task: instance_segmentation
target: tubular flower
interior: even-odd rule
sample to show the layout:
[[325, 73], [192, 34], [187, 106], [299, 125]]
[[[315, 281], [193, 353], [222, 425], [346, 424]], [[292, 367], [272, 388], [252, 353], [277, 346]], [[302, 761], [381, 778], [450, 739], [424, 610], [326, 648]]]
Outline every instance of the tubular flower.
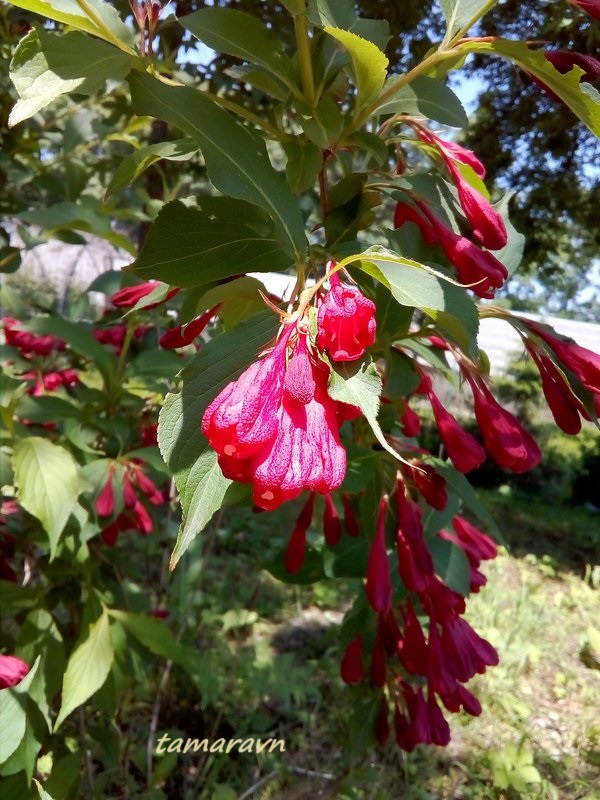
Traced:
[[447, 142], [441, 139], [424, 127], [419, 126], [415, 129], [422, 140], [434, 146], [438, 151], [456, 187], [458, 193], [460, 204], [476, 238], [488, 249], [497, 250], [505, 246], [508, 240], [506, 227], [503, 218], [482, 194], [472, 187], [462, 174], [456, 164], [458, 162], [470, 166], [480, 178], [485, 174], [485, 168], [472, 152], [452, 143]]
[[306, 548], [306, 537], [307, 531], [311, 524], [315, 499], [315, 494], [311, 493], [308, 500], [302, 509], [299, 515], [289, 541], [284, 558], [284, 566], [287, 572], [294, 574], [300, 569], [304, 560]]
[[454, 417], [444, 407], [436, 395], [431, 390], [428, 396], [431, 404], [438, 429], [452, 463], [459, 472], [466, 473], [471, 471], [482, 465], [486, 457], [485, 450], [474, 437], [463, 429]]
[[195, 338], [199, 336], [220, 308], [220, 304], [218, 304], [190, 322], [184, 325], [179, 325], [166, 331], [159, 340], [159, 345], [166, 349], [173, 349], [183, 347], [193, 343]]
[[251, 365], [237, 380], [228, 384], [206, 409], [202, 422], [202, 432], [207, 438], [211, 446], [219, 455], [219, 462], [226, 477], [237, 479], [232, 473], [230, 461], [222, 461], [223, 455], [235, 462], [253, 455], [264, 445], [272, 441], [277, 432], [278, 423], [277, 414], [281, 401], [285, 371], [285, 358], [287, 342], [291, 333], [291, 328], [283, 336], [271, 353]]
[[266, 445], [256, 457], [254, 464], [254, 501], [256, 505], [269, 510], [299, 495], [304, 488], [325, 494], [339, 487], [343, 480], [346, 468], [346, 453], [340, 442], [334, 404], [327, 394], [327, 375], [325, 370], [310, 362], [315, 387], [313, 397], [309, 399], [309, 391], [303, 381], [286, 384], [277, 419], [278, 426], [275, 439], [270, 445]]
[[[571, 71], [575, 67], [579, 67], [583, 72], [580, 78], [580, 83], [594, 83], [600, 76], [600, 60], [590, 55], [566, 50], [549, 50], [543, 53], [545, 57], [559, 73], [565, 74]], [[557, 102], [563, 102], [562, 98], [558, 95], [541, 79], [531, 73], [527, 73], [528, 77], [541, 88]]]
[[469, 376], [474, 398], [476, 419], [483, 437], [486, 449], [499, 466], [517, 473], [524, 473], [534, 468], [541, 460], [542, 454], [537, 444], [531, 435], [523, 428], [515, 416], [501, 406], [495, 399], [487, 387], [482, 384], [478, 387]]
[[363, 645], [360, 632], [347, 646], [341, 662], [341, 676], [344, 682], [348, 684], [356, 684], [362, 682], [364, 675], [364, 670], [362, 656]]
[[465, 237], [461, 236], [450, 229], [429, 209], [425, 203], [419, 202], [419, 206], [427, 217], [437, 234], [439, 242], [446, 256], [456, 269], [459, 279], [471, 289], [479, 297], [489, 299], [493, 298], [495, 290], [501, 288], [509, 274], [506, 268], [492, 253], [482, 249]]
[[387, 495], [381, 499], [376, 529], [376, 533], [371, 546], [368, 561], [365, 590], [369, 601], [374, 610], [379, 613], [386, 613], [391, 607], [393, 590], [391, 582], [388, 557], [385, 539], [385, 519], [387, 507]]
[[374, 343], [376, 331], [375, 312], [375, 304], [367, 298], [355, 287], [343, 286], [337, 274], [333, 274], [330, 279], [331, 287], [318, 309], [318, 328], [317, 345], [327, 351], [334, 361], [351, 361], [360, 358], [368, 347]]
[[574, 373], [588, 390], [594, 394], [600, 394], [600, 354], [594, 352], [579, 345], [574, 341], [557, 335], [550, 327], [522, 318], [520, 319], [538, 336], [544, 341], [553, 352], [561, 363], [569, 370]]
[[340, 541], [342, 534], [341, 520], [330, 493], [325, 495], [325, 506], [323, 518], [323, 526], [325, 539], [329, 547], [335, 547]]
[[566, 381], [551, 359], [542, 354], [537, 355], [534, 350], [529, 350], [539, 370], [542, 383], [542, 390], [556, 424], [567, 434], [575, 435], [580, 432], [582, 425], [580, 413], [587, 414], [581, 402], [575, 397]]
[[270, 511], [285, 501], [295, 498], [305, 489], [326, 494], [339, 487], [345, 475], [346, 453], [340, 442], [336, 413], [338, 404], [330, 398], [327, 392], [328, 367], [307, 352], [307, 332], [298, 332], [291, 346], [292, 351], [286, 366], [287, 349], [296, 325], [289, 325], [271, 353], [253, 364], [235, 381], [227, 385], [207, 409], [202, 420], [202, 431], [218, 454], [219, 463], [226, 477], [239, 481], [253, 483], [254, 505]]

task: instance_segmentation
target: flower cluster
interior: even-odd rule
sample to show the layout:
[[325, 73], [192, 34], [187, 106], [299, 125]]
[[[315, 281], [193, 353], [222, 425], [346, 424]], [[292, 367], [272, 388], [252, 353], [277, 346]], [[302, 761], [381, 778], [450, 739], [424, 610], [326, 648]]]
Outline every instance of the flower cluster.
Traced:
[[[162, 505], [169, 500], [164, 494], [145, 473], [143, 464], [137, 458], [126, 462], [122, 471], [122, 497], [119, 506], [124, 508], [115, 519], [102, 529], [101, 534], [105, 543], [110, 546], [114, 546], [118, 540], [119, 534], [128, 530], [137, 530], [144, 535], [150, 534], [154, 528], [151, 516], [141, 499], [140, 495], [144, 497], [153, 505], [157, 506]], [[107, 479], [96, 499], [96, 510], [99, 517], [111, 517], [115, 512], [116, 505], [115, 498], [115, 463], [109, 466]]]
[[[403, 482], [399, 479], [396, 492], [398, 523], [395, 538], [398, 569], [409, 596], [395, 604], [385, 532], [387, 497], [381, 502], [375, 536], [370, 549], [365, 587], [367, 598], [378, 618], [371, 646], [369, 679], [372, 686], [382, 690], [382, 705], [377, 727], [378, 738], [382, 743], [389, 735], [389, 708], [392, 708], [396, 740], [403, 749], [410, 751], [419, 743], [447, 744], [450, 738], [449, 727], [440, 706], [453, 713], [462, 709], [475, 716], [482, 712], [479, 702], [463, 685], [477, 674], [498, 663], [496, 650], [477, 634], [463, 616], [466, 609], [465, 599], [444, 583], [436, 573], [430, 552], [426, 544], [420, 507], [410, 497]], [[470, 591], [479, 591], [486, 581], [479, 569], [481, 561], [495, 557], [497, 550], [493, 541], [459, 515], [452, 519], [453, 532], [442, 531], [439, 535], [462, 549], [470, 563]], [[352, 685], [365, 681], [363, 633], [358, 633], [346, 648], [341, 665], [342, 679]]]
[[319, 348], [326, 350], [334, 361], [357, 359], [373, 341], [375, 333], [374, 305], [355, 288], [342, 286], [337, 276], [332, 276], [331, 289], [321, 302], [318, 312], [318, 331], [316, 342], [312, 342], [304, 317], [288, 321], [283, 325], [275, 346], [234, 381], [228, 384], [207, 408], [202, 421], [202, 431], [217, 454], [220, 466], [226, 477], [253, 485], [253, 498], [256, 506], [270, 510], [297, 496], [304, 490], [326, 494], [341, 486], [346, 470], [346, 454], [339, 437], [339, 427], [344, 420], [356, 414], [356, 409], [332, 400], [327, 392], [329, 368], [319, 354]]
[[20, 327], [22, 323], [11, 317], [4, 317], [2, 323], [6, 344], [15, 348], [26, 361], [31, 363], [33, 369], [23, 373], [19, 376], [24, 380], [33, 381], [33, 385], [28, 388], [27, 393], [36, 397], [49, 392], [53, 392], [62, 387], [70, 387], [79, 383], [79, 375], [76, 369], [48, 369], [47, 361], [41, 361], [54, 354], [64, 353], [67, 343], [53, 335], [46, 335], [38, 336]]

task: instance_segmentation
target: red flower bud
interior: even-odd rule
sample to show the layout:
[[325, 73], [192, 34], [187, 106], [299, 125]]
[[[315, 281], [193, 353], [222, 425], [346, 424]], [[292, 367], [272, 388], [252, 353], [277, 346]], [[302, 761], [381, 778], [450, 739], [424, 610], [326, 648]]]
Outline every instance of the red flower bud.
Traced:
[[[110, 301], [112, 305], [118, 308], [130, 308], [134, 306], [144, 297], [152, 293], [159, 285], [160, 281], [151, 280], [151, 281], [133, 286], [125, 287], [119, 290], [111, 296]], [[180, 288], [172, 288], [163, 300], [145, 307], [145, 310], [149, 310], [158, 306], [164, 303], [176, 294]]]
[[318, 310], [318, 328], [317, 343], [319, 347], [327, 351], [334, 361], [351, 361], [360, 358], [368, 347], [374, 343], [376, 333], [375, 304], [367, 298], [355, 287], [343, 286], [336, 272], [330, 279], [331, 288]]
[[306, 535], [312, 520], [315, 498], [315, 494], [311, 493], [308, 500], [302, 509], [298, 517], [287, 547], [284, 559], [284, 568], [288, 573], [293, 574], [297, 572], [301, 567], [304, 560], [306, 549]]
[[15, 686], [27, 675], [30, 669], [29, 665], [21, 659], [14, 656], [6, 655], [0, 655], [0, 689], [3, 689]]
[[106, 483], [96, 499], [96, 510], [98, 515], [106, 517], [113, 515], [115, 505], [114, 500], [113, 480], [114, 476], [114, 466], [112, 463], [109, 469]]
[[385, 521], [388, 499], [385, 495], [381, 500], [380, 504], [375, 536], [371, 545], [368, 561], [365, 589], [369, 601], [375, 612], [384, 613], [390, 610], [393, 591], [391, 582], [388, 557], [385, 539]]
[[475, 384], [471, 383], [474, 395], [476, 419], [483, 437], [486, 449], [499, 466], [517, 473], [522, 473], [533, 469], [541, 460], [542, 454], [537, 444], [531, 435], [525, 430], [514, 416], [497, 402], [487, 387], [483, 384], [478, 388]]
[[370, 672], [372, 685], [378, 688], [383, 687], [386, 681], [386, 655], [383, 640], [379, 628], [376, 636], [375, 643], [372, 655], [371, 666]]
[[403, 411], [400, 418], [402, 434], [410, 438], [417, 436], [421, 429], [421, 423], [418, 415], [408, 404], [405, 400], [403, 403]]
[[324, 534], [327, 544], [331, 547], [336, 546], [340, 541], [342, 533], [341, 523], [338, 512], [332, 499], [331, 494], [325, 494], [325, 506], [323, 520]]
[[424, 498], [428, 504], [437, 510], [441, 511], [446, 507], [448, 500], [448, 495], [446, 489], [446, 481], [431, 465], [419, 463], [412, 470], [412, 478], [417, 490]]
[[184, 325], [179, 325], [166, 331], [159, 339], [159, 345], [166, 349], [173, 349], [183, 347], [193, 343], [195, 339], [199, 336], [220, 308], [220, 304], [218, 304], [190, 322]]
[[476, 439], [462, 428], [457, 421], [443, 406], [435, 394], [430, 391], [429, 396], [438, 429], [447, 451], [448, 455], [454, 466], [459, 472], [467, 473], [481, 466], [486, 458], [486, 452]]
[[362, 649], [363, 645], [361, 636], [359, 632], [354, 639], [346, 648], [341, 663], [341, 676], [344, 682], [350, 685], [362, 682], [364, 675], [364, 671], [362, 657]]
[[348, 495], [342, 493], [341, 497], [344, 510], [344, 522], [347, 533], [353, 537], [358, 537], [360, 534], [360, 528], [358, 520], [352, 507], [350, 499]]

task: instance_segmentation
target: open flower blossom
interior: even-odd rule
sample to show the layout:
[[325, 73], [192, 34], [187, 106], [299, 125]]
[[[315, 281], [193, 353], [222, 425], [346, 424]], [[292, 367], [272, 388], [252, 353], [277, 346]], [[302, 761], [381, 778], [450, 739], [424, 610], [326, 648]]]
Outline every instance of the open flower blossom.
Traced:
[[361, 293], [358, 288], [343, 285], [335, 272], [330, 279], [331, 288], [318, 308], [318, 328], [317, 345], [327, 351], [334, 361], [351, 361], [360, 358], [368, 347], [374, 343], [376, 333], [375, 304]]
[[419, 138], [431, 145], [438, 151], [457, 189], [460, 204], [477, 240], [490, 250], [497, 250], [503, 248], [508, 240], [507, 230], [501, 214], [491, 205], [487, 199], [466, 180], [457, 166], [457, 162], [470, 166], [479, 177], [484, 177], [485, 169], [483, 165], [472, 152], [460, 146], [442, 139], [422, 125], [416, 125], [415, 129]]
[[307, 349], [308, 333], [292, 323], [284, 327], [278, 342], [270, 353], [253, 364], [235, 381], [229, 383], [208, 407], [202, 421], [202, 431], [217, 454], [224, 475], [232, 479], [253, 484], [253, 498], [256, 506], [270, 510], [308, 490], [326, 495], [341, 485], [346, 471], [346, 453], [339, 440], [337, 411], [338, 403], [327, 394], [328, 367]]

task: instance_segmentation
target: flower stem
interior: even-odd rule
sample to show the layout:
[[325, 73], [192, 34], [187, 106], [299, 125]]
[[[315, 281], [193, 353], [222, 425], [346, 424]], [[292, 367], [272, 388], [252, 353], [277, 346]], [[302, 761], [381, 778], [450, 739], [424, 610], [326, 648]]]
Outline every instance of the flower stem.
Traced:
[[305, 0], [299, 0], [300, 11], [294, 16], [294, 24], [302, 84], [305, 100], [312, 107], [314, 106], [316, 97], [315, 92], [314, 79], [311, 55], [310, 41], [308, 33], [308, 23], [305, 13]]

